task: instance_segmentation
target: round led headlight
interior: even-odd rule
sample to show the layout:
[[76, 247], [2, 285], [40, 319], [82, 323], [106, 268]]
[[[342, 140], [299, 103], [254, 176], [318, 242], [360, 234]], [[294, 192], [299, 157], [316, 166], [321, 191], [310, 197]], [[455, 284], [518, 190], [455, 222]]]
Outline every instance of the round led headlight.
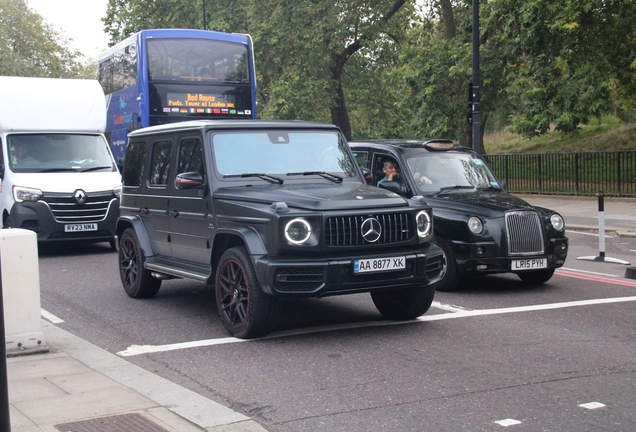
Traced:
[[481, 220], [477, 217], [473, 216], [469, 218], [468, 222], [468, 226], [471, 232], [475, 234], [481, 234], [483, 231], [483, 224]]
[[558, 231], [562, 231], [563, 230], [565, 225], [563, 219], [560, 215], [555, 213], [556, 214], [552, 214], [550, 218], [550, 222], [554, 229]]
[[311, 237], [312, 231], [311, 225], [305, 220], [301, 218], [296, 218], [287, 223], [285, 227], [285, 236], [288, 241], [294, 244], [299, 245], [305, 243]]
[[416, 216], [417, 228], [417, 232], [419, 237], [426, 237], [431, 234], [432, 225], [431, 221], [431, 217], [428, 212], [424, 211], [420, 211]]

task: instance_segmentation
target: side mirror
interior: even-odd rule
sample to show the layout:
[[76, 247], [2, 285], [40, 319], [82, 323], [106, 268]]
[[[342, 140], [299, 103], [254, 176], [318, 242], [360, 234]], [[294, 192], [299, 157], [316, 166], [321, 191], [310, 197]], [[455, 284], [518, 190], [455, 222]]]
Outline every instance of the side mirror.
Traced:
[[368, 168], [362, 167], [361, 168], [363, 175], [364, 178], [367, 184], [372, 185], [373, 181], [373, 176], [372, 172]]
[[508, 190], [507, 182], [505, 180], [501, 180], [499, 183], [500, 187], [502, 188], [504, 192], [507, 192]]
[[175, 180], [175, 184], [176, 188], [181, 189], [198, 189], [202, 188], [204, 183], [202, 175], [198, 172], [186, 172], [184, 173], [178, 174]]
[[407, 187], [396, 182], [390, 181], [384, 181], [379, 184], [379, 187], [383, 189], [388, 190], [397, 194], [402, 195], [406, 195], [407, 193]]

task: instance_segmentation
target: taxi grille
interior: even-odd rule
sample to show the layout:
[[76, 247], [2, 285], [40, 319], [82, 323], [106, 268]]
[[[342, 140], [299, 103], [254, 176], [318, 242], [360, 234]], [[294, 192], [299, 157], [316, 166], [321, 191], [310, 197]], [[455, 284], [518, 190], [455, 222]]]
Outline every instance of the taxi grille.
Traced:
[[[345, 246], [387, 244], [408, 241], [413, 239], [414, 235], [413, 219], [411, 213], [393, 213], [391, 214], [380, 214], [357, 216], [349, 216], [331, 217], [326, 220], [324, 239], [328, 246]], [[364, 238], [362, 234], [362, 226], [365, 221], [371, 218], [377, 220], [380, 228], [379, 237], [376, 241], [369, 241]]]
[[46, 202], [52, 213], [57, 223], [87, 223], [104, 221], [111, 201], [116, 198], [112, 191], [97, 192], [87, 193], [85, 203], [79, 204], [72, 194], [46, 193], [40, 200]]
[[510, 255], [542, 254], [544, 250], [543, 230], [541, 228], [541, 222], [538, 214], [535, 212], [516, 211], [506, 213], [505, 217], [508, 242], [508, 251]]

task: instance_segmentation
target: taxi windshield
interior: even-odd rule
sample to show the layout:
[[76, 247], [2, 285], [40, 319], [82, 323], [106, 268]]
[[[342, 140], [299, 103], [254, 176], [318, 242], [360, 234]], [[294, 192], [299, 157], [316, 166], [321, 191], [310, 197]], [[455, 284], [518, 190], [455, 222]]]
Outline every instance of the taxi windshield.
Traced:
[[499, 183], [493, 173], [482, 159], [474, 155], [453, 153], [434, 153], [429, 153], [407, 156], [406, 160], [408, 168], [415, 181], [420, 192], [434, 193], [450, 189], [483, 189], [500, 188]]

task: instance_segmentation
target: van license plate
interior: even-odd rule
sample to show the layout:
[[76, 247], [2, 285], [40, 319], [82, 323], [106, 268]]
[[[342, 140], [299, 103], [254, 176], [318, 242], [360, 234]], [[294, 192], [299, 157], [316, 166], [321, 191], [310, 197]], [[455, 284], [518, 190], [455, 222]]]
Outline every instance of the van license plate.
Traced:
[[66, 224], [65, 227], [65, 232], [87, 231], [97, 231], [98, 227], [97, 228], [97, 223], [87, 223], [85, 224]]
[[511, 270], [514, 271], [526, 270], [541, 269], [547, 268], [547, 258], [541, 258], [539, 259], [531, 259], [513, 260], [511, 263]]
[[354, 266], [353, 268], [354, 274], [369, 272], [378, 272], [396, 270], [400, 270], [405, 268], [405, 257], [380, 258], [368, 259], [354, 260]]

